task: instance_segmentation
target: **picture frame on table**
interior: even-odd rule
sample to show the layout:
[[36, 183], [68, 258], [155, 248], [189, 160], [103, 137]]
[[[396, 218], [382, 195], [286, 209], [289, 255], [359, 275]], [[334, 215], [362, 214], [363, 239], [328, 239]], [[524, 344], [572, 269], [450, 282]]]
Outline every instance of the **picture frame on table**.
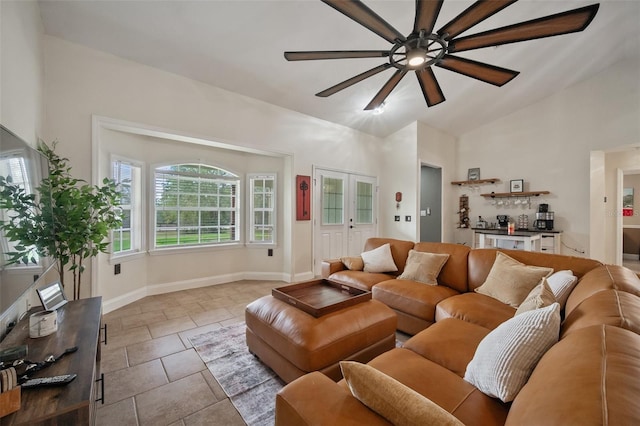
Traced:
[[467, 180], [470, 181], [475, 181], [480, 180], [480, 168], [469, 168], [468, 171], [468, 175]]
[[519, 193], [524, 192], [524, 180], [522, 179], [518, 179], [514, 180], [510, 180], [510, 192], [515, 193]]

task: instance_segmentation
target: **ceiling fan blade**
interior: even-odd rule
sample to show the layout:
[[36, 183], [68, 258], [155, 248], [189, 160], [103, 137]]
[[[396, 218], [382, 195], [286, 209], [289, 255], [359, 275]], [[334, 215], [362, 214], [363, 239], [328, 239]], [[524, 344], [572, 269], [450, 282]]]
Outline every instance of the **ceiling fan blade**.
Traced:
[[414, 32], [419, 33], [422, 29], [428, 34], [432, 33], [438, 15], [442, 6], [443, 0], [416, 0], [416, 12], [414, 26]]
[[520, 23], [452, 40], [448, 46], [449, 52], [457, 52], [529, 40], [565, 34], [584, 30], [591, 22], [599, 8], [599, 3], [588, 6]]
[[483, 1], [481, 0], [476, 2], [438, 30], [438, 34], [448, 40], [453, 38], [479, 23], [497, 13], [508, 6], [516, 2], [518, 0], [505, 0]]
[[507, 83], [517, 76], [519, 72], [464, 58], [451, 55], [445, 55], [440, 62], [436, 63], [436, 66], [456, 72], [466, 76], [474, 78], [497, 86], [501, 86]]
[[445, 101], [445, 98], [433, 72], [432, 67], [428, 67], [422, 70], [416, 71], [416, 74], [426, 102], [429, 107], [433, 106]]
[[363, 80], [387, 69], [392, 67], [388, 62], [377, 67], [371, 69], [365, 72], [346, 80], [320, 92], [316, 94], [316, 96], [323, 97], [327, 97], [334, 94]]
[[318, 60], [332, 59], [361, 58], [389, 57], [389, 51], [383, 50], [360, 50], [358, 51], [307, 51], [287, 52], [283, 53], [286, 60], [291, 61]]
[[409, 72], [405, 69], [403, 70], [397, 70], [374, 97], [370, 103], [363, 109], [367, 110], [372, 110], [380, 106], [385, 100], [404, 76]]
[[392, 26], [359, 0], [322, 0], [322, 1], [353, 20], [357, 22], [391, 43], [395, 43], [396, 39], [403, 41], [407, 39]]

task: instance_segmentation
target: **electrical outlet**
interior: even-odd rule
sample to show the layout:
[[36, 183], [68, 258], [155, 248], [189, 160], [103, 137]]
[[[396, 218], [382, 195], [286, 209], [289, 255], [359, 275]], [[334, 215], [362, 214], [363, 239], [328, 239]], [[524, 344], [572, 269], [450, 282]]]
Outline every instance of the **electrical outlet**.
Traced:
[[273, 256], [273, 250], [274, 249], [270, 248], [268, 250], [268, 256], [271, 256], [269, 257]]
[[121, 273], [121, 264], [115, 264], [114, 267], [114, 275], [117, 275]]

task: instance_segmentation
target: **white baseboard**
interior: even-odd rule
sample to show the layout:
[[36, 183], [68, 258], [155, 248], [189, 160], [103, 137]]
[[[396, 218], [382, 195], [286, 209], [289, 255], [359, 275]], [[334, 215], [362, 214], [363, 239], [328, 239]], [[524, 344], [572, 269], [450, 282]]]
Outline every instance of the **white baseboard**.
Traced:
[[[276, 281], [292, 282], [290, 274], [280, 273], [268, 273], [253, 272], [249, 273], [243, 273], [229, 274], [167, 283], [149, 284], [142, 288], [107, 300], [103, 300], [103, 313], [105, 314], [150, 295], [156, 295], [179, 291], [244, 280], [253, 280]], [[296, 282], [314, 278], [312, 273], [296, 274]]]

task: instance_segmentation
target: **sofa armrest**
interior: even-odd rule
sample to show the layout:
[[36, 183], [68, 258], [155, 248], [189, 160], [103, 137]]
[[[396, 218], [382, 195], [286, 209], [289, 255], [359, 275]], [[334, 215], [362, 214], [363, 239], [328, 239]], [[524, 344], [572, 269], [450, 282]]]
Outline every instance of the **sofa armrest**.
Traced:
[[321, 277], [326, 279], [332, 274], [339, 271], [347, 269], [346, 268], [343, 263], [340, 259], [330, 259], [322, 261], [321, 270]]
[[369, 409], [361, 403], [344, 387], [336, 383], [320, 372], [312, 372], [293, 381], [280, 390], [276, 397], [275, 426], [315, 425], [320, 426], [339, 425], [343, 426], [358, 425], [391, 425], [387, 421]]

